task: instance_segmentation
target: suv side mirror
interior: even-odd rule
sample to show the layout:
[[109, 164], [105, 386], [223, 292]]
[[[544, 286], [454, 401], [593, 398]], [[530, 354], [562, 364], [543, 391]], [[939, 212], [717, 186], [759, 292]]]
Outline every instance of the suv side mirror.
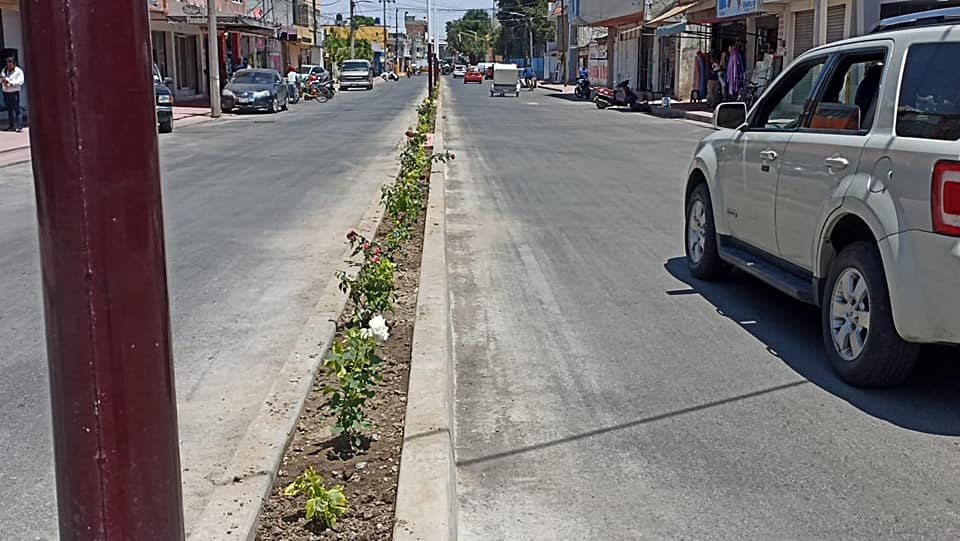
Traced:
[[164, 77], [162, 80], [163, 84], [167, 86], [171, 86], [173, 85], [173, 81], [172, 77]]
[[747, 110], [746, 104], [742, 102], [733, 102], [731, 103], [722, 103], [717, 106], [714, 112], [712, 122], [715, 129], [719, 129], [723, 128], [730, 129], [736, 129], [742, 126], [746, 122]]

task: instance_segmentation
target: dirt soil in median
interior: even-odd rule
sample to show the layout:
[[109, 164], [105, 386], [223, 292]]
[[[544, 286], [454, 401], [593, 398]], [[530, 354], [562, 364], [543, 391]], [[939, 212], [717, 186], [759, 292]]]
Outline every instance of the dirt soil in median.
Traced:
[[[328, 398], [320, 391], [325, 384], [334, 381], [321, 366], [286, 454], [273, 489], [261, 512], [257, 540], [268, 541], [327, 540], [338, 539], [363, 540], [387, 540], [392, 538], [406, 401], [423, 240], [425, 211], [421, 211], [420, 220], [412, 239], [402, 253], [395, 258], [398, 268], [395, 278], [396, 299], [394, 312], [386, 315], [390, 329], [390, 338], [378, 351], [384, 360], [383, 377], [368, 413], [374, 427], [369, 433], [369, 446], [353, 455], [344, 455], [341, 441], [332, 437], [330, 431], [332, 421], [324, 407]], [[309, 465], [323, 477], [326, 486], [343, 485], [348, 507], [345, 514], [331, 530], [305, 520], [304, 496], [284, 497], [282, 490]], [[383, 239], [391, 226], [386, 216], [378, 228], [376, 239]], [[342, 329], [346, 318], [342, 317], [337, 326]]]

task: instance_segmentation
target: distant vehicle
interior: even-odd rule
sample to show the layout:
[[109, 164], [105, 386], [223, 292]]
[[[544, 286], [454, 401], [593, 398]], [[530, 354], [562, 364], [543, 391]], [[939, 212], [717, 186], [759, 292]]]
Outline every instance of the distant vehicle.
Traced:
[[158, 133], [169, 133], [173, 131], [173, 97], [172, 93], [167, 85], [172, 85], [174, 81], [170, 78], [162, 78], [156, 63], [153, 66], [153, 78], [155, 94], [155, 106], [157, 119]]
[[480, 70], [476, 67], [471, 67], [466, 70], [464, 77], [463, 75], [464, 83], [465, 84], [474, 82], [483, 85], [483, 75]]
[[301, 82], [305, 82], [311, 76], [315, 76], [321, 83], [330, 78], [329, 72], [321, 65], [301, 65], [298, 72]]
[[464, 77], [466, 73], [466, 66], [462, 65], [456, 65], [453, 69], [452, 75], [454, 79], [460, 77]]
[[490, 97], [497, 95], [502, 97], [513, 93], [515, 97], [519, 97], [520, 84], [519, 69], [516, 64], [496, 64], [490, 68], [494, 71], [493, 82], [490, 87]]
[[[875, 33], [815, 48], [803, 53], [775, 80], [748, 112], [745, 103], [723, 103], [714, 112], [715, 131], [700, 142], [686, 178], [686, 258], [691, 275], [703, 280], [721, 279], [732, 266], [799, 300], [819, 306], [822, 340], [827, 359], [841, 379], [852, 385], [870, 387], [899, 384], [908, 376], [924, 344], [960, 344], [960, 175], [960, 73], [955, 66], [960, 50], [960, 9], [948, 8], [884, 19]], [[788, 318], [768, 324], [794, 323]], [[787, 328], [769, 332], [793, 332]]]
[[274, 113], [287, 109], [289, 97], [288, 92], [288, 86], [277, 71], [270, 69], [243, 69], [236, 72], [221, 93], [221, 107], [223, 111], [228, 112], [236, 108], [242, 111], [268, 111]]
[[488, 64], [484, 71], [484, 75], [485, 79], [490, 80], [494, 79], [495, 72], [495, 68], [496, 64]]
[[367, 90], [372, 90], [373, 86], [373, 72], [370, 61], [363, 59], [351, 59], [343, 62], [340, 69], [340, 89], [344, 90], [352, 88], [363, 88]]

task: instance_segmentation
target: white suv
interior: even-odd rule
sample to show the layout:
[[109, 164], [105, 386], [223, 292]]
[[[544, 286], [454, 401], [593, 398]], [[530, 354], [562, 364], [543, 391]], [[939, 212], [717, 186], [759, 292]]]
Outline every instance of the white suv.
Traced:
[[717, 279], [732, 265], [794, 297], [821, 307], [823, 339], [831, 363], [844, 380], [859, 387], [899, 384], [909, 373], [924, 343], [960, 344], [960, 67], [960, 9], [951, 8], [885, 20], [875, 33], [813, 49], [799, 57], [767, 90], [748, 113], [744, 104], [721, 104], [714, 113], [715, 132], [699, 143], [686, 183], [686, 255], [691, 274], [701, 279]]

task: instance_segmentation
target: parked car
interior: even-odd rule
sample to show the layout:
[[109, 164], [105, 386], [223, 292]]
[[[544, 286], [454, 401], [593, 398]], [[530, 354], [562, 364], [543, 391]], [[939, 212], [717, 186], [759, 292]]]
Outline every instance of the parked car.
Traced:
[[340, 90], [359, 87], [368, 90], [372, 90], [373, 86], [373, 73], [371, 63], [367, 60], [362, 59], [344, 60], [340, 70]]
[[154, 63], [152, 71], [155, 95], [155, 106], [157, 119], [158, 133], [171, 133], [173, 130], [173, 104], [174, 100], [173, 95], [168, 86], [173, 84], [173, 80], [169, 77], [163, 78], [160, 73], [158, 66]]
[[301, 65], [298, 71], [301, 83], [305, 83], [308, 78], [312, 76], [323, 82], [330, 78], [329, 72], [321, 65]]
[[288, 86], [277, 71], [270, 69], [242, 69], [235, 73], [222, 92], [221, 99], [221, 107], [223, 111], [229, 112], [235, 108], [244, 111], [268, 111], [274, 113], [287, 109], [288, 103]]
[[462, 65], [455, 65], [453, 69], [452, 74], [453, 78], [464, 77], [466, 73], [466, 66]]
[[858, 386], [897, 385], [909, 374], [923, 344], [960, 344], [960, 143], [960, 71], [955, 68], [960, 53], [960, 8], [950, 8], [883, 20], [878, 32], [816, 48], [801, 55], [768, 88], [748, 113], [744, 104], [722, 104], [715, 110], [714, 123], [719, 129], [699, 143], [686, 183], [686, 257], [691, 274], [702, 279], [719, 279], [731, 265], [794, 297], [820, 307], [822, 334], [827, 356], [841, 379]]
[[465, 84], [474, 82], [483, 85], [483, 75], [480, 70], [476, 67], [471, 67], [466, 70], [464, 77], [463, 75], [464, 83]]

